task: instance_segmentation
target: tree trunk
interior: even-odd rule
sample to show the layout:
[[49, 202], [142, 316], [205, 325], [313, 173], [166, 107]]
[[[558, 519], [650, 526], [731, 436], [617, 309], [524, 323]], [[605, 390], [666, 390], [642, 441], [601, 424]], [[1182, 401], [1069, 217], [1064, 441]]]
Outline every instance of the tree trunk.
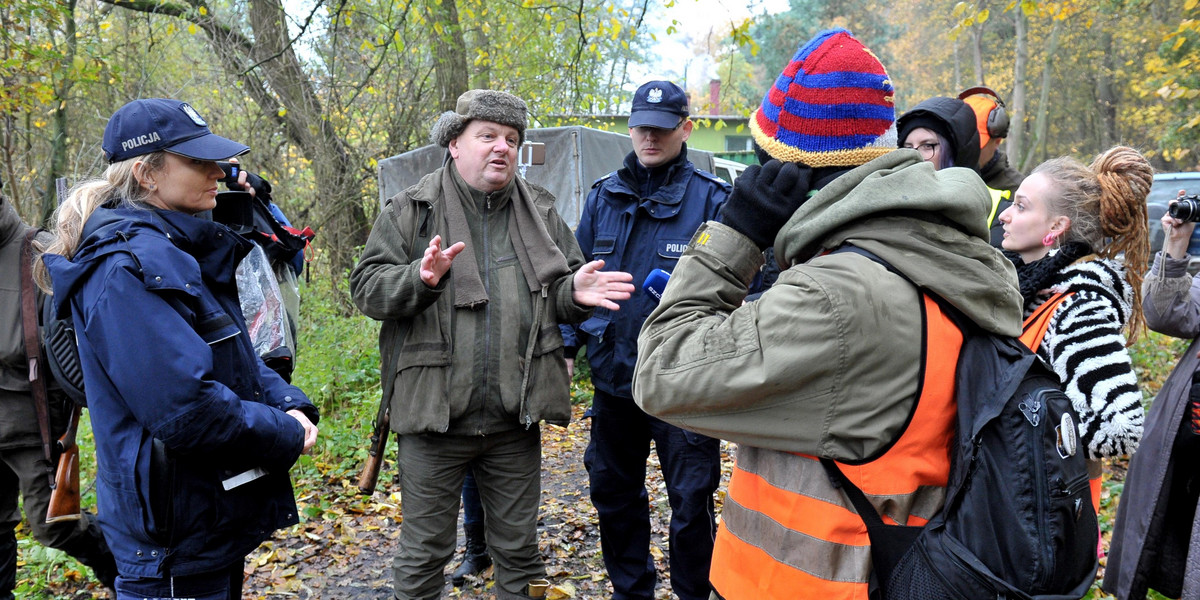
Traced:
[[1061, 21], [1055, 20], [1048, 40], [1041, 78], [1041, 86], [1037, 115], [1034, 120], [1034, 134], [1033, 139], [1023, 159], [1018, 162], [1023, 166], [1035, 164], [1039, 149], [1044, 145], [1048, 127], [1050, 106], [1049, 95], [1052, 82], [1051, 65], [1057, 54], [1057, 47]]
[[[362, 165], [345, 140], [341, 138], [325, 115], [325, 111], [308, 75], [301, 66], [292, 48], [288, 33], [285, 14], [280, 0], [251, 0], [249, 16], [255, 39], [250, 53], [264, 73], [272, 91], [286, 110], [283, 117], [298, 138], [298, 143], [312, 162], [318, 194], [315, 213], [330, 255], [331, 274], [335, 282], [354, 265], [354, 248], [365, 242], [369, 228], [361, 199]], [[268, 112], [279, 112], [271, 105], [262, 107]]]
[[[41, 201], [41, 210], [37, 216], [40, 220], [38, 224], [48, 223], [58, 203], [56, 180], [66, 174], [68, 130], [68, 121], [67, 100], [74, 81], [69, 72], [60, 76], [54, 87], [54, 108], [52, 114], [53, 131], [51, 141], [50, 167], [47, 171]], [[76, 55], [77, 49], [75, 16], [76, 0], [66, 0], [61, 9], [61, 17], [64, 25], [65, 49], [63, 58], [64, 68], [69, 71]]]
[[980, 24], [972, 28], [973, 58], [974, 63], [975, 85], [986, 85], [986, 78], [983, 57], [983, 44], [982, 40], [984, 33], [984, 25]]
[[1100, 47], [1102, 51], [1101, 65], [1098, 71], [1096, 79], [1096, 92], [1098, 103], [1098, 107], [1102, 125], [1099, 129], [1099, 146], [1101, 150], [1111, 147], [1117, 140], [1121, 139], [1118, 131], [1117, 112], [1119, 101], [1119, 93], [1114, 82], [1113, 74], [1118, 70], [1115, 64], [1116, 53], [1113, 47], [1113, 36], [1110, 30], [1103, 28], [1096, 28], [1100, 33]]
[[[1008, 155], [1015, 161], [1023, 156], [1024, 144], [1024, 123], [1026, 108], [1026, 88], [1025, 84], [1026, 68], [1028, 57], [1026, 22], [1026, 17], [1019, 4], [1013, 9], [1015, 24], [1016, 40], [1013, 73], [1013, 90], [1009, 104], [1010, 126], [1009, 135], [1006, 141], [1008, 148]], [[1018, 170], [1025, 172], [1025, 163], [1014, 165]]]
[[[433, 35], [436, 68], [435, 76], [438, 93], [440, 111], [451, 111], [455, 109], [458, 97], [468, 89], [468, 74], [465, 42], [455, 0], [427, 0], [428, 25]], [[439, 34], [436, 29], [439, 25], [443, 31]]]

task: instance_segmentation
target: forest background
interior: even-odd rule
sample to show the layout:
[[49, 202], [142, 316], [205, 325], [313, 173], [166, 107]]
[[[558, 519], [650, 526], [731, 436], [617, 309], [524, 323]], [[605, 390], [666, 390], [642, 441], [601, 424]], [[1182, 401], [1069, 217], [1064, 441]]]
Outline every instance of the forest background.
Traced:
[[[647, 74], [687, 83], [696, 113], [707, 112], [708, 78], [721, 79], [721, 114], [749, 114], [799, 45], [827, 26], [846, 26], [881, 58], [895, 85], [898, 114], [925, 98], [985, 83], [1005, 97], [1014, 124], [1005, 146], [1012, 163], [1025, 172], [1046, 158], [1067, 154], [1085, 160], [1117, 142], [1140, 148], [1160, 171], [1200, 170], [1200, 0], [1070, 0], [1061, 2], [916, 0], [788, 0], [787, 10], [768, 14], [749, 3], [751, 17], [726, 20], [698, 35], [685, 19], [663, 18], [668, 8], [697, 0], [64, 0], [0, 0], [0, 180], [26, 222], [45, 223], [55, 207], [55, 179], [77, 182], [100, 174], [105, 166], [99, 144], [107, 117], [134, 97], [175, 97], [193, 104], [219, 134], [251, 145], [244, 166], [273, 182], [275, 200], [295, 224], [318, 232], [306, 281], [297, 381], [323, 409], [322, 440], [315, 455], [304, 458], [294, 474], [306, 522], [302, 538], [337, 543], [343, 516], [386, 515], [393, 508], [386, 491], [372, 499], [357, 499], [352, 487], [379, 392], [375, 324], [355, 313], [348, 300], [345, 281], [378, 210], [377, 161], [426, 144], [431, 123], [465, 90], [478, 87], [508, 90], [529, 101], [534, 124], [551, 124], [551, 116], [625, 113], [633, 90]], [[23, 589], [31, 598], [70, 594], [70, 580], [81, 577], [74, 562], [22, 538]], [[1133, 349], [1148, 403], [1184, 345], [1152, 333]], [[312, 556], [282, 544], [259, 551], [249, 569], [270, 570], [271, 588], [296, 595], [297, 567]], [[675, 65], [657, 61], [656, 45], [667, 38], [690, 46], [694, 58]], [[1120, 492], [1122, 464], [1117, 463], [1105, 489], [1105, 530]], [[573, 392], [582, 405], [591, 398], [586, 379], [578, 377]], [[712, 66], [703, 80], [685, 75], [695, 60]], [[596, 544], [577, 531], [562, 534], [574, 544]], [[563, 444], [582, 443], [568, 431], [554, 434]]]

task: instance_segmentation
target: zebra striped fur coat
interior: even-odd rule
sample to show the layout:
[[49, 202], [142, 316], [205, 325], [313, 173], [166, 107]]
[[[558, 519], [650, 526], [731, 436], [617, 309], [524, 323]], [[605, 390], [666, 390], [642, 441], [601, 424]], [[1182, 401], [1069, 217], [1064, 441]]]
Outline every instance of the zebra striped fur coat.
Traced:
[[1078, 412], [1080, 441], [1087, 450], [1089, 460], [1133, 454], [1142, 435], [1144, 416], [1141, 394], [1122, 331], [1130, 317], [1134, 291], [1126, 280], [1124, 266], [1116, 260], [1093, 259], [1067, 265], [1050, 277], [1048, 286], [1026, 302], [1024, 309], [1026, 317], [1054, 293], [1065, 291], [1073, 293], [1057, 309], [1038, 353], [1062, 379], [1064, 390]]

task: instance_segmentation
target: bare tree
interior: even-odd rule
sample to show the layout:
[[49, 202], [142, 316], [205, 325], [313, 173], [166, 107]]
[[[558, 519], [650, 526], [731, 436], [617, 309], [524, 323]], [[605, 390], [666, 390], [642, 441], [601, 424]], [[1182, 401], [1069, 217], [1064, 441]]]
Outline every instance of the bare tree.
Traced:
[[353, 265], [354, 248], [364, 242], [369, 228], [360, 198], [363, 179], [370, 174], [352, 148], [335, 130], [313, 85], [312, 79], [301, 66], [288, 33], [285, 13], [280, 0], [249, 0], [249, 19], [253, 41], [230, 26], [218, 22], [212, 12], [164, 0], [99, 0], [123, 9], [171, 16], [191, 22], [203, 30], [213, 51], [228, 71], [237, 73], [247, 92], [266, 116], [270, 115], [312, 163], [318, 196], [316, 222], [330, 257], [330, 271], [335, 281]]

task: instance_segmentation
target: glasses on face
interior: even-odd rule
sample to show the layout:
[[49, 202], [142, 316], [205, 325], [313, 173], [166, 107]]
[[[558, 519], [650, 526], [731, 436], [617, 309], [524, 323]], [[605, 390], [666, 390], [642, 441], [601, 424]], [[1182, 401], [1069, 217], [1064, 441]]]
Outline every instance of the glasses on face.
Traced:
[[931, 159], [940, 144], [937, 142], [925, 142], [915, 146], [906, 143], [903, 148], [912, 149], [917, 149], [925, 161]]

